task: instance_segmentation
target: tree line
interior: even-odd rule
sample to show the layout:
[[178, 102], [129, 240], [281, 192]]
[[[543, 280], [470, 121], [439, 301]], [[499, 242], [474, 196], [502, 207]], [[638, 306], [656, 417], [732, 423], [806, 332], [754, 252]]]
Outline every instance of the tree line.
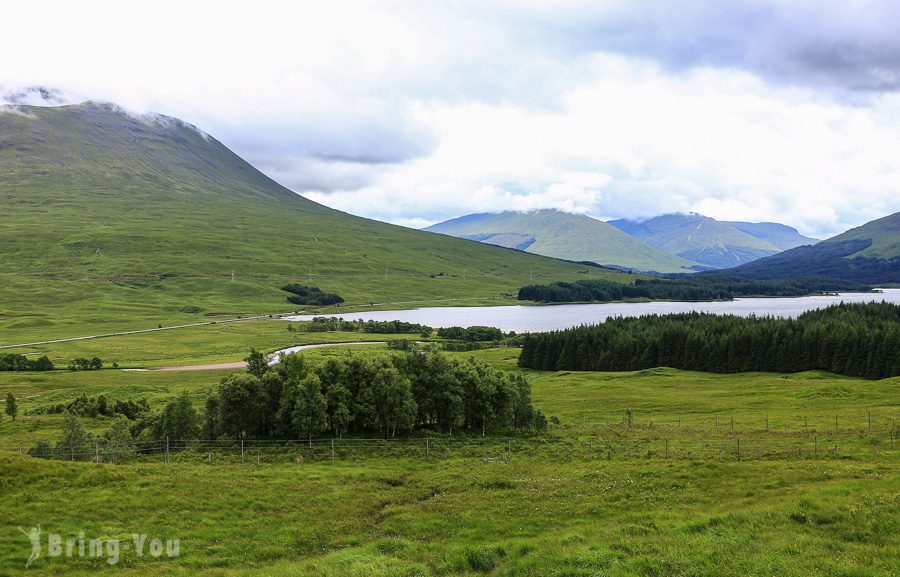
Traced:
[[7, 354], [0, 356], [0, 371], [49, 371], [54, 369], [54, 365], [46, 355], [35, 359], [30, 359], [20, 354]]
[[418, 323], [412, 323], [396, 320], [391, 321], [357, 320], [348, 320], [338, 317], [315, 317], [310, 321], [302, 325], [307, 332], [357, 332], [383, 334], [418, 334], [426, 338], [432, 334], [432, 328]]
[[442, 338], [472, 343], [477, 342], [498, 341], [503, 339], [506, 335], [498, 328], [486, 326], [472, 326], [466, 327], [454, 326], [452, 327], [438, 328], [436, 332], [437, 336]]
[[823, 370], [846, 375], [877, 379], [900, 375], [900, 306], [884, 302], [861, 304], [840, 304], [802, 314], [796, 319], [726, 316], [703, 313], [690, 313], [609, 319], [603, 323], [554, 332], [530, 334], [523, 337], [518, 366], [544, 370], [629, 371], [665, 366], [682, 369], [724, 373], [749, 371], [794, 372], [809, 370]]
[[802, 296], [815, 293], [841, 291], [868, 291], [872, 288], [848, 281], [813, 278], [799, 278], [762, 281], [734, 278], [717, 274], [713, 275], [694, 275], [686, 277], [635, 279], [634, 285], [609, 281], [585, 279], [571, 282], [561, 281], [543, 285], [531, 285], [519, 288], [518, 299], [548, 303], [555, 302], [607, 302], [631, 299], [643, 299], [685, 301], [731, 300], [736, 297], [758, 296], [777, 297]]
[[[20, 354], [8, 354], [0, 356], [0, 371], [51, 371], [55, 369], [55, 365], [46, 355], [33, 359]], [[98, 356], [91, 359], [81, 358], [77, 358], [70, 362], [67, 368], [72, 371], [93, 370], [98, 370], [103, 368], [103, 362]], [[118, 366], [114, 363], [114, 368]]]
[[83, 393], [79, 397], [67, 403], [60, 403], [44, 407], [33, 408], [28, 411], [28, 415], [59, 414], [70, 413], [83, 417], [95, 418], [101, 416], [109, 417], [116, 416], [122, 416], [132, 421], [137, 420], [150, 413], [150, 407], [146, 399], [135, 401], [131, 399], [110, 401], [104, 394], [96, 397], [90, 397]]

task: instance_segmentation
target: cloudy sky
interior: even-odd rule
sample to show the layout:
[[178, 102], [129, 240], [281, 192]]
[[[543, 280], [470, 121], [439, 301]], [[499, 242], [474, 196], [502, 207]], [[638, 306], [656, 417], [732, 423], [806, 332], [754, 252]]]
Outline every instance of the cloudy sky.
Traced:
[[820, 239], [900, 209], [900, 11], [895, 0], [810, 1], [806, 0], [662, 0], [391, 2], [167, 2], [21, 2], [4, 8], [4, 48], [0, 70], [0, 99], [36, 102], [40, 98], [27, 87], [49, 87], [60, 101], [107, 100], [139, 112], [151, 111], [176, 116], [201, 127], [294, 191], [335, 208], [404, 225], [421, 226], [471, 212], [554, 207], [603, 218], [642, 217], [664, 212], [693, 211], [722, 219], [781, 221]]

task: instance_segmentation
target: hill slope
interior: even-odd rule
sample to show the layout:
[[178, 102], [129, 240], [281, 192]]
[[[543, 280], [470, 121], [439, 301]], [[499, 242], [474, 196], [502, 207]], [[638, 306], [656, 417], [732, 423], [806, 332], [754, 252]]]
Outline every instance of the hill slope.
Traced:
[[780, 245], [789, 242], [784, 230], [776, 231], [764, 224], [721, 222], [699, 214], [667, 214], [640, 221], [621, 219], [608, 223], [658, 249], [702, 264], [712, 268], [729, 268], [780, 252]]
[[[266, 177], [213, 138], [176, 119], [159, 116], [134, 116], [108, 104], [86, 103], [72, 107], [0, 107], [0, 195], [7, 218], [0, 219], [0, 343], [85, 333], [86, 324], [99, 331], [204, 319], [205, 315], [221, 313], [243, 314], [292, 310], [280, 288], [289, 282], [311, 284], [342, 295], [349, 305], [433, 299], [498, 298], [535, 279], [585, 278], [582, 267], [542, 257], [398, 227], [345, 214], [306, 200]], [[594, 269], [588, 275], [630, 281], [626, 275]]]
[[730, 275], [756, 279], [766, 279], [805, 276], [827, 277], [850, 280], [867, 284], [900, 283], [900, 212], [853, 229], [812, 246], [802, 246], [742, 266], [728, 271]]
[[818, 240], [802, 235], [794, 228], [782, 224], [767, 222], [757, 223], [734, 221], [724, 222], [741, 231], [768, 242], [781, 250], [787, 250], [801, 246], [815, 244]]
[[645, 271], [666, 272], [690, 272], [696, 263], [665, 253], [631, 237], [606, 223], [587, 216], [547, 209], [524, 212], [483, 213], [468, 215], [440, 223], [424, 229], [430, 231], [574, 261], [587, 261]]

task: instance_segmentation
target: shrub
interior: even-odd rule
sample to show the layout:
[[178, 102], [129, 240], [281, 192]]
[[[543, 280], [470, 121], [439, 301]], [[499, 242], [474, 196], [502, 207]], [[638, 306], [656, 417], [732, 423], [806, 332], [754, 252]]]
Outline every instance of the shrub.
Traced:
[[324, 292], [319, 288], [291, 283], [283, 287], [282, 290], [293, 294], [287, 297], [288, 301], [293, 304], [316, 306], [325, 306], [338, 304], [345, 301], [342, 297], [334, 293], [328, 293]]

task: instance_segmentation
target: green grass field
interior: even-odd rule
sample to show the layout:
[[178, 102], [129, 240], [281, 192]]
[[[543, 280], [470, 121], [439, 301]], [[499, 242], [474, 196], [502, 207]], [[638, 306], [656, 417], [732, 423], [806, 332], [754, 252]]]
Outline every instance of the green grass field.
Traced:
[[[516, 438], [509, 459], [485, 461], [476, 454], [403, 451], [320, 460], [304, 448], [306, 464], [264, 453], [261, 465], [232, 453], [206, 462], [205, 455], [175, 454], [167, 465], [159, 453], [125, 465], [41, 461], [19, 456], [14, 448], [57, 436], [60, 416], [23, 416], [0, 423], [0, 476], [5, 505], [0, 512], [0, 574], [253, 575], [291, 576], [524, 575], [894, 575], [900, 563], [900, 482], [897, 475], [898, 455], [886, 441], [899, 410], [900, 379], [868, 381], [818, 373], [714, 375], [662, 369], [637, 373], [545, 373], [529, 371], [536, 406], [561, 420], [544, 437], [564, 448], [535, 450], [538, 440]], [[20, 412], [87, 394], [148, 399], [155, 408], [187, 390], [198, 400], [228, 371], [170, 373], [104, 371], [0, 374], [0, 397], [11, 391], [19, 398]], [[41, 558], [27, 571], [28, 541], [16, 528], [36, 525], [68, 537], [130, 540], [133, 532], [180, 540], [180, 557], [155, 559], [124, 552], [115, 568], [102, 559]], [[755, 458], [748, 449], [744, 460], [701, 452], [700, 444], [730, 445], [738, 435], [749, 445], [806, 447], [802, 457], [786, 454]], [[307, 351], [312, 363], [330, 356], [391, 354], [385, 347]], [[517, 371], [512, 348], [469, 353], [504, 368]], [[251, 324], [243, 339], [272, 346], [266, 323]], [[142, 357], [162, 346], [138, 339], [134, 362], [156, 362]], [[83, 420], [96, 433], [109, 427], [109, 419]], [[825, 439], [845, 444], [836, 457], [824, 450]], [[870, 438], [881, 439], [877, 458], [866, 451]], [[812, 455], [811, 438], [822, 436], [823, 452]], [[666, 460], [660, 451], [662, 438], [671, 442], [672, 456]], [[836, 413], [842, 420], [839, 435], [828, 432]], [[359, 333], [329, 334], [329, 340], [356, 339]], [[213, 337], [197, 335], [185, 352]], [[623, 451], [608, 461], [601, 446]], [[679, 448], [691, 446], [696, 451], [689, 461]], [[635, 419], [629, 427], [622, 421], [628, 408]], [[873, 413], [873, 432], [867, 429], [868, 412]], [[643, 458], [644, 448], [653, 447], [652, 459]], [[587, 453], [588, 439], [597, 452]]]
[[28, 355], [48, 355], [54, 363], [63, 368], [75, 357], [100, 357], [108, 366], [117, 361], [120, 367], [143, 367], [200, 364], [236, 361], [243, 359], [251, 346], [268, 353], [295, 345], [329, 342], [368, 341], [385, 341], [397, 339], [420, 339], [419, 334], [391, 334], [387, 335], [356, 332], [289, 332], [287, 326], [300, 327], [298, 323], [272, 320], [268, 321], [250, 321], [193, 327], [164, 331], [8, 349], [2, 350], [0, 354], [15, 352]]

